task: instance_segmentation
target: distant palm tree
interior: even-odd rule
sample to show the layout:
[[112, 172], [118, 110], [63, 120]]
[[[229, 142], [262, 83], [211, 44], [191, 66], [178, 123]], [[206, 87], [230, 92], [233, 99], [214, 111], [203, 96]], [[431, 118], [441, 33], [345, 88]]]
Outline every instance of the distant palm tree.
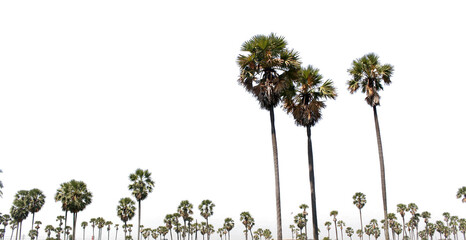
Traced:
[[99, 232], [98, 230], [98, 240], [102, 240], [102, 229], [105, 225], [105, 221], [106, 222], [104, 218], [100, 217], [99, 216], [96, 220], [96, 224], [98, 228]]
[[461, 218], [460, 220], [459, 218], [459, 229], [460, 231], [463, 235], [463, 239], [466, 240], [466, 220], [465, 218]]
[[32, 225], [31, 230], [33, 230], [34, 229], [34, 225], [35, 213], [39, 211], [42, 207], [44, 205], [46, 196], [44, 195], [42, 191], [36, 188], [29, 190], [28, 194], [27, 207], [28, 211], [32, 214]]
[[167, 214], [165, 217], [164, 221], [165, 225], [169, 231], [170, 233], [171, 240], [173, 240], [172, 234], [173, 220], [172, 222], [173, 216], [172, 214]]
[[354, 230], [350, 227], [347, 227], [345, 233], [346, 231], [347, 236], [351, 238], [349, 239], [352, 240], [352, 235], [354, 234]]
[[248, 237], [247, 236], [248, 230], [251, 234], [251, 239], [253, 239], [252, 228], [255, 224], [254, 218], [253, 218], [249, 212], [242, 212], [240, 215], [240, 220], [243, 224], [245, 227], [245, 232], [246, 240], [247, 240]]
[[295, 227], [296, 229], [295, 224], [294, 226], [293, 224], [288, 227], [290, 228], [292, 235], [292, 240], [294, 239]]
[[462, 197], [462, 202], [465, 203], [466, 203], [466, 186], [462, 186], [464, 187], [459, 188], [457, 193], [456, 196], [458, 199]]
[[57, 216], [56, 221], [59, 221], [59, 225], [56, 229], [55, 227], [55, 230], [57, 234], [57, 239], [60, 240], [60, 233], [62, 232], [63, 228], [62, 229], [63, 222], [65, 219], [65, 217], [61, 215], [59, 216]]
[[[92, 235], [92, 240], [95, 240], [95, 232], [96, 220], [98, 219], [94, 218], [91, 218], [89, 222], [90, 222], [93, 232], [92, 230], [93, 234]], [[126, 240], [126, 238], [124, 239]]]
[[431, 217], [431, 216], [430, 212], [426, 211], [425, 211], [421, 213], [421, 217], [424, 218], [425, 225], [425, 229], [427, 236], [428, 234], [428, 226], [429, 220]]
[[[178, 212], [181, 216], [183, 219], [185, 229], [186, 227], [186, 223], [190, 217], [193, 213], [193, 209], [192, 211], [193, 205], [187, 200], [183, 200], [178, 207]], [[189, 227], [188, 229], [188, 233], [190, 231]], [[182, 239], [185, 239], [185, 236], [183, 236], [184, 238]], [[188, 234], [188, 238], [189, 240], [189, 236]]]
[[114, 225], [115, 229], [115, 240], [119, 239], [116, 237], [118, 236], [119, 224], [116, 224]]
[[[119, 204], [117, 207], [117, 215], [121, 220], [124, 223], [123, 228], [126, 229], [127, 227], [127, 222], [133, 218], [135, 214], [136, 206], [135, 208], [135, 203], [131, 198], [127, 197], [126, 198], [122, 198], [119, 200]], [[124, 231], [124, 239], [126, 240], [126, 231]]]
[[[10, 215], [8, 214], [4, 214], [2, 217], [2, 221], [0, 223], [3, 224], [4, 228], [3, 229], [4, 236], [6, 236], [6, 228], [11, 221], [12, 220]], [[4, 240], [4, 237], [3, 238]]]
[[449, 212], [445, 212], [442, 214], [444, 217], [444, 221], [446, 222], [446, 226], [449, 227], [450, 213]]
[[253, 94], [259, 102], [262, 109], [268, 110], [270, 115], [272, 141], [274, 164], [276, 201], [277, 223], [277, 240], [282, 240], [281, 205], [280, 201], [279, 172], [277, 146], [274, 118], [274, 108], [278, 105], [281, 100], [281, 96], [293, 74], [297, 74], [300, 64], [297, 53], [287, 49], [287, 43], [284, 37], [279, 37], [272, 33], [268, 36], [262, 35], [257, 35], [242, 44], [241, 51], [248, 52], [247, 56], [240, 54], [236, 60], [240, 68], [240, 76], [238, 80], [240, 84], [244, 86], [247, 91]]
[[[70, 190], [69, 189], [70, 187], [68, 182], [66, 182], [61, 184], [59, 189], [57, 189], [57, 191], [55, 195], [55, 200], [56, 202], [60, 201], [62, 204], [62, 211], [66, 212], [65, 213], [64, 218], [65, 229], [66, 229], [67, 225], [67, 214], [69, 210], [68, 206], [69, 204], [69, 200], [68, 195]], [[66, 238], [66, 231], [64, 234], [64, 240], [68, 240]]]
[[69, 186], [69, 191], [66, 198], [69, 199], [67, 208], [73, 215], [73, 225], [72, 232], [73, 240], [77, 239], [76, 238], [76, 232], [77, 214], [85, 209], [92, 201], [92, 193], [87, 189], [87, 185], [82, 181], [78, 181], [74, 179], [68, 182]]
[[326, 226], [328, 233], [327, 239], [328, 237], [330, 240], [330, 232], [332, 223], [329, 221], [327, 221], [323, 224]]
[[56, 230], [55, 229], [52, 225], [47, 225], [44, 230], [47, 234], [47, 239], [50, 239], [51, 232]]
[[81, 224], [81, 226], [83, 229], [83, 240], [85, 240], [85, 229], [88, 225], [88, 222], [87, 221], [83, 221]]
[[138, 236], [137, 240], [140, 240], [140, 231], [139, 231], [141, 223], [140, 224], [141, 216], [141, 201], [145, 199], [148, 195], [149, 193], [153, 192], [154, 182], [151, 178], [151, 173], [147, 170], [137, 169], [134, 173], [130, 174], [129, 178], [132, 183], [128, 186], [129, 190], [131, 190], [133, 195], [136, 199], [138, 203]]
[[[363, 230], [362, 216], [362, 212], [361, 210], [365, 205], [367, 203], [366, 196], [364, 193], [360, 192], [356, 192], [353, 196], [353, 203], [359, 210], [360, 215], [360, 219], [361, 231]], [[362, 240], [362, 235], [361, 238]]]
[[336, 216], [338, 215], [338, 211], [334, 210], [330, 212], [330, 216], [333, 216], [333, 220], [335, 225], [336, 237], [335, 235], [336, 239], [337, 240], [338, 240], [337, 224], [337, 220]]
[[223, 227], [227, 230], [228, 234], [228, 240], [230, 240], [230, 231], [234, 228], [235, 224], [233, 219], [231, 218], [226, 218], [224, 221], [224, 223]]
[[[0, 179], [0, 197], [4, 196], [3, 195], [3, 193], [1, 189], [4, 187], [2, 182]], [[0, 173], [2, 173], [2, 171], [0, 168]]]
[[304, 217], [305, 221], [304, 221], [305, 223], [305, 227], [304, 225], [306, 240], [308, 239], [307, 230], [307, 217], [308, 213], [307, 213], [306, 209], [310, 207], [309, 206], [305, 204], [302, 204], [298, 207], [303, 210], [303, 213], [302, 213]]
[[345, 224], [343, 220], [339, 220], [337, 223], [338, 227], [340, 227], [341, 239], [343, 240], [343, 229], [345, 226]]
[[37, 226], [35, 226], [35, 231], [37, 232], [36, 239], [39, 239], [39, 233], [40, 225], [43, 223], [40, 221], [36, 221], [33, 223]]
[[[215, 206], [215, 205], [212, 201], [207, 199], [208, 200], [203, 200], [199, 206], [198, 207], [199, 211], [200, 209], [200, 215], [206, 219], [206, 223], [208, 227], [209, 225], [208, 218], [213, 215], [213, 209]], [[210, 231], [208, 231], [207, 234], [207, 240], [211, 239], [210, 238]]]
[[406, 231], [405, 226], [406, 226], [405, 221], [405, 212], [409, 210], [408, 209], [406, 205], [404, 204], [398, 204], [397, 207], [397, 212], [401, 215], [402, 219], [403, 233], [403, 239], [404, 239], [406, 235]]
[[108, 236], [108, 240], [110, 240], [110, 235], [111, 225], [112, 225], [114, 224], [110, 221], [106, 221], [105, 224], [107, 226]]
[[[13, 205], [10, 210], [10, 214], [12, 218], [16, 221], [17, 225], [18, 225], [16, 229], [17, 230], [16, 235], [16, 239], [22, 240], [21, 239], [22, 225], [22, 221], [26, 219], [29, 213], [28, 208], [29, 195], [29, 191], [23, 190], [21, 190], [16, 193], [14, 198]], [[19, 233], [18, 235], [18, 231], [19, 229]]]
[[[384, 163], [382, 145], [376, 107], [380, 104], [380, 98], [378, 91], [383, 90], [382, 81], [387, 85], [391, 84], [391, 79], [394, 69], [393, 65], [386, 64], [382, 65], [379, 61], [379, 57], [373, 53], [369, 53], [360, 58], [353, 61], [352, 66], [348, 71], [352, 78], [352, 79], [348, 81], [348, 88], [351, 94], [361, 88], [362, 92], [366, 94], [365, 100], [373, 109], [376, 131], [378, 147], [380, 168], [381, 170], [381, 176], [382, 194], [384, 213], [384, 229], [388, 229], [387, 210], [387, 200]], [[388, 231], [385, 231], [385, 239], [389, 240], [389, 236]]]
[[397, 222], [396, 221], [397, 218], [395, 213], [390, 213], [387, 215], [389, 227], [392, 229], [392, 236], [393, 240], [395, 240], [395, 226]]

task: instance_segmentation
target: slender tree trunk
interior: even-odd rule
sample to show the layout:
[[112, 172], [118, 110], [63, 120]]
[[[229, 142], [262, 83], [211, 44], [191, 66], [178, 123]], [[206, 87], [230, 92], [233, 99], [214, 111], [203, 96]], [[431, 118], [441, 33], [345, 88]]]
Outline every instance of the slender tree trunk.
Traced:
[[124, 222], [124, 240], [126, 240], [126, 239], [127, 233], [126, 235], [127, 231], [127, 222]]
[[76, 227], [77, 217], [77, 213], [73, 213], [73, 235], [72, 240], [76, 240]]
[[341, 239], [343, 240], [343, 226], [341, 229]]
[[83, 240], [85, 240], [85, 226], [83, 229]]
[[67, 233], [66, 235], [67, 220], [67, 212], [68, 212], [66, 209], [65, 214], [65, 220], [64, 224], [65, 222], [64, 231], [64, 238], [62, 239], [66, 240], [67, 238], [66, 239]]
[[118, 229], [116, 229], [116, 231], [115, 240], [117, 240], [118, 233]]
[[381, 178], [382, 192], [383, 203], [384, 215], [384, 230], [385, 240], [389, 240], [389, 235], [387, 229], [388, 229], [387, 208], [387, 195], [386, 190], [385, 171], [383, 154], [382, 143], [380, 134], [380, 130], [377, 113], [376, 106], [373, 106], [374, 119], [377, 137], [378, 148], [380, 165]]
[[[360, 218], [361, 231], [363, 231], [362, 215], [362, 211], [361, 208], [359, 208]], [[363, 239], [363, 235], [361, 235], [360, 238], [362, 240]]]
[[279, 174], [278, 155], [277, 144], [275, 128], [274, 113], [274, 109], [272, 108], [268, 111], [270, 112], [271, 130], [272, 139], [273, 155], [274, 161], [275, 183], [276, 201], [277, 223], [277, 240], [282, 240], [282, 230], [281, 213], [280, 192]]
[[[313, 152], [312, 148], [311, 131], [311, 126], [309, 125], [305, 128], [307, 128], [308, 152], [308, 156], [309, 178], [310, 183], [311, 201], [311, 206], [313, 230], [313, 238], [314, 240], [318, 240], [319, 239], [318, 234], [317, 210], [316, 203], [315, 184], [314, 173]], [[307, 237], [307, 232], [306, 234], [306, 239]]]
[[170, 233], [171, 240], [173, 240], [172, 233], [172, 229], [171, 228], [169, 229]]
[[138, 231], [137, 240], [140, 240], [140, 227], [141, 211], [141, 200], [138, 200], [138, 228], [137, 233]]
[[[34, 222], [35, 214], [33, 211], [32, 216], [32, 225], [31, 230], [35, 229], [34, 228]], [[31, 239], [32, 240], [32, 236]]]
[[20, 225], [19, 230], [19, 240], [21, 240], [22, 224], [22, 222], [21, 220], [19, 227]]
[[338, 236], [337, 227], [336, 220], [334, 220], [335, 226], [335, 230], [336, 234], [335, 238], [336, 236], [336, 240], [338, 240]]
[[206, 219], [206, 223], [207, 227], [206, 225], [207, 229], [207, 240], [210, 240], [210, 232], [208, 220], [208, 216]]

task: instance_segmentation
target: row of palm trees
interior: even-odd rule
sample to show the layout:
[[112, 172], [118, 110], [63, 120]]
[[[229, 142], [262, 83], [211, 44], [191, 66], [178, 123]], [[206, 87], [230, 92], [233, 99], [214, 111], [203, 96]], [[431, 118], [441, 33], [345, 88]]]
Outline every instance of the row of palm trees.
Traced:
[[[439, 239], [449, 239], [452, 235], [454, 240], [458, 240], [458, 236], [461, 231], [464, 240], [466, 240], [466, 219], [456, 216], [452, 216], [447, 212], [443, 212], [444, 221], [438, 220], [433, 223], [430, 222], [431, 217], [431, 213], [427, 211], [419, 213], [419, 208], [415, 203], [401, 204], [397, 204], [397, 212], [401, 218], [401, 223], [397, 221], [397, 215], [394, 213], [388, 213], [388, 228], [384, 228], [385, 219], [381, 219], [382, 228], [379, 228], [379, 222], [375, 219], [371, 219], [369, 224], [363, 226], [362, 215], [362, 209], [367, 202], [365, 194], [358, 192], [353, 195], [353, 203], [359, 211], [360, 228], [356, 230], [356, 234], [362, 240], [365, 233], [369, 238], [372, 236], [377, 240], [380, 236], [383, 229], [387, 229], [387, 233], [392, 232], [392, 240], [399, 239], [402, 233], [402, 239], [430, 239], [432, 240], [435, 233], [439, 233]], [[292, 232], [292, 238], [301, 240], [308, 239], [307, 230], [308, 214], [306, 210], [309, 207], [304, 203], [300, 207], [303, 211], [294, 216], [294, 223], [297, 225], [289, 225]], [[346, 224], [343, 220], [337, 220], [338, 211], [334, 210], [330, 212], [331, 221], [325, 221], [325, 225], [327, 232], [327, 237], [323, 239], [330, 239], [330, 231], [333, 225], [335, 232], [335, 239], [338, 240], [338, 231], [340, 231], [341, 240], [344, 239], [343, 234], [345, 233], [351, 240], [354, 233], [353, 228], [349, 227], [344, 228]], [[457, 198], [463, 198], [462, 201], [465, 202], [466, 196], [465, 187], [461, 187], [457, 193]], [[419, 222], [422, 217], [425, 223], [424, 230], [419, 231]], [[412, 216], [408, 219], [405, 219], [407, 212]]]

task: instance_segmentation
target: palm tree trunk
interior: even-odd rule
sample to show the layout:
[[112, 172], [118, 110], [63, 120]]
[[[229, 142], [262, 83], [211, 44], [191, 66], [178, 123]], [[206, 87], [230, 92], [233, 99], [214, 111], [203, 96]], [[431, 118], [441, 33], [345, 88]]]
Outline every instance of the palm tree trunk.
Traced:
[[[173, 240], [172, 233], [172, 229], [171, 228], [169, 229], [170, 233], [171, 240]], [[125, 238], [125, 240], [126, 240], [126, 239]]]
[[66, 209], [65, 214], [65, 222], [64, 231], [64, 235], [63, 239], [66, 240], [67, 238], [66, 239], [67, 233], [66, 235], [67, 220], [67, 212], [68, 212]]
[[77, 216], [77, 212], [75, 213], [73, 213], [73, 235], [72, 240], [76, 240], [76, 228]]
[[210, 232], [209, 227], [208, 216], [206, 219], [206, 226], [208, 230], [207, 233], [207, 240], [211, 239], [210, 238]]
[[335, 238], [336, 236], [336, 240], [338, 240], [338, 236], [337, 227], [336, 220], [334, 220], [335, 226], [335, 230], [336, 234]]
[[377, 137], [378, 148], [380, 165], [381, 178], [382, 192], [383, 201], [384, 215], [384, 230], [385, 240], [389, 240], [389, 235], [387, 229], [388, 229], [387, 208], [387, 199], [386, 188], [385, 175], [385, 171], [383, 153], [380, 131], [377, 113], [376, 106], [373, 106], [374, 119]]
[[272, 137], [273, 155], [274, 161], [275, 183], [276, 201], [277, 223], [277, 240], [282, 240], [282, 233], [281, 212], [280, 194], [279, 173], [278, 156], [277, 145], [276, 134], [275, 130], [274, 115], [274, 109], [270, 107], [269, 113], [270, 111], [271, 133]]
[[137, 240], [140, 240], [140, 227], [141, 211], [141, 200], [138, 200], [138, 231], [137, 229], [138, 235]]
[[83, 240], [85, 240], [85, 228], [83, 228]]
[[[362, 215], [362, 213], [361, 208], [359, 208], [360, 218], [361, 231], [363, 231]], [[360, 238], [362, 240], [363, 239], [363, 235], [361, 235]]]
[[[35, 214], [33, 211], [32, 216], [32, 225], [31, 230], [35, 229], [34, 228], [34, 222]], [[32, 240], [32, 237], [31, 238]]]
[[[318, 240], [318, 229], [316, 200], [315, 187], [314, 171], [313, 156], [312, 144], [311, 135], [311, 126], [309, 125], [307, 126], [308, 154], [309, 178], [310, 183], [311, 201], [312, 213], [313, 235], [314, 240]], [[306, 236], [307, 238], [307, 234], [306, 232]]]

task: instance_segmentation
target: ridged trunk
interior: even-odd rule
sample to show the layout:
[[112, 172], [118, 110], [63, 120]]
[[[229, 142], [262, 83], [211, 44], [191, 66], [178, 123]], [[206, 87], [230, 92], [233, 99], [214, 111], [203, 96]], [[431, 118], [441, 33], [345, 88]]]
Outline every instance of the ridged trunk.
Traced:
[[383, 153], [382, 144], [378, 119], [377, 113], [376, 106], [373, 106], [374, 119], [377, 137], [378, 151], [379, 155], [380, 169], [381, 174], [382, 196], [383, 200], [384, 218], [384, 230], [385, 240], [389, 240], [388, 226], [387, 209], [387, 197], [386, 190], [385, 171]]
[[272, 140], [273, 154], [274, 162], [275, 182], [276, 202], [277, 224], [277, 240], [282, 240], [282, 231], [281, 212], [280, 193], [279, 172], [278, 157], [277, 144], [275, 128], [274, 119], [274, 109], [272, 108], [268, 111], [270, 112], [271, 130]]
[[313, 153], [312, 147], [311, 132], [311, 126], [307, 126], [308, 150], [308, 155], [309, 177], [310, 184], [311, 200], [311, 206], [313, 230], [313, 239], [317, 240], [319, 239], [318, 234], [318, 230], [317, 209], [316, 204], [315, 183], [314, 174]]

